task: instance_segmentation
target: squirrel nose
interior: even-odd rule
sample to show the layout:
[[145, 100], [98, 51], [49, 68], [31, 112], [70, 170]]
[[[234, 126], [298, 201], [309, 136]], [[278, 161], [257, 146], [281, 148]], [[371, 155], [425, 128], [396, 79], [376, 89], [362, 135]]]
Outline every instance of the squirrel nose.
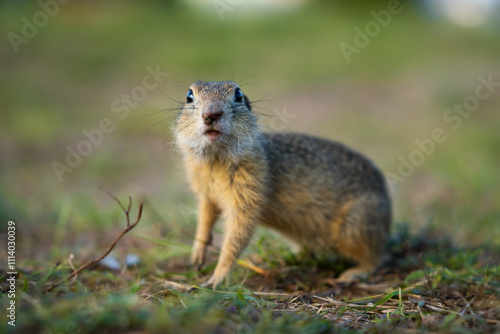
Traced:
[[202, 116], [203, 120], [206, 125], [210, 125], [211, 123], [216, 121], [220, 119], [222, 117], [223, 113], [222, 111], [217, 111], [219, 112], [207, 112], [202, 114]]

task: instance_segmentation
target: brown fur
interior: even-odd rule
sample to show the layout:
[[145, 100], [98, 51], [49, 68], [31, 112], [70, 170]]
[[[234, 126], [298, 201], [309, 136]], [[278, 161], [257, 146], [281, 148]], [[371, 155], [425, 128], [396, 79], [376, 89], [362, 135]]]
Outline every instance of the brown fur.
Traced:
[[[211, 229], [219, 216], [223, 216], [225, 223], [225, 235], [219, 260], [214, 273], [206, 285], [217, 286], [229, 273], [232, 266], [248, 243], [257, 223], [275, 229], [294, 242], [311, 250], [334, 252], [358, 262], [358, 266], [348, 270], [341, 275], [340, 279], [350, 279], [371, 274], [379, 265], [388, 236], [391, 222], [391, 205], [383, 175], [370, 161], [358, 153], [338, 143], [300, 134], [280, 133], [261, 133], [246, 97], [240, 102], [235, 101], [235, 91], [240, 88], [233, 82], [197, 82], [190, 87], [194, 97], [193, 101], [186, 104], [177, 121], [176, 128], [177, 141], [183, 152], [189, 180], [193, 190], [198, 195], [199, 209], [198, 224], [191, 262], [198, 267], [203, 265], [206, 247], [211, 239]], [[222, 117], [208, 125], [202, 121], [202, 114], [222, 111]], [[206, 130], [217, 130], [221, 133], [214, 141], [206, 136]]]

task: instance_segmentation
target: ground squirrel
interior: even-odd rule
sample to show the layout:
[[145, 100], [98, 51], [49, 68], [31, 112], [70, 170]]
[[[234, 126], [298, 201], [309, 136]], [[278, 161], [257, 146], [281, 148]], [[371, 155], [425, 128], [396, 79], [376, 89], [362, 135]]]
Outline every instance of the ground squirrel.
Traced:
[[191, 186], [197, 196], [199, 213], [196, 234], [190, 263], [199, 268], [203, 264], [207, 245], [211, 242], [211, 230], [218, 217], [223, 216], [225, 223], [225, 234], [218, 262], [213, 275], [204, 285], [215, 287], [228, 275], [232, 266], [248, 243], [257, 224], [274, 229], [290, 240], [310, 250], [326, 250], [355, 261], [359, 264], [341, 274], [340, 279], [350, 279], [368, 275], [376, 269], [380, 262], [388, 238], [391, 221], [391, 204], [384, 177], [371, 161], [339, 143], [295, 133], [264, 133], [260, 131], [256, 115], [251, 110], [251, 103], [235, 82], [197, 82], [191, 85], [183, 109], [179, 114], [175, 127], [176, 140], [184, 155], [186, 168]]

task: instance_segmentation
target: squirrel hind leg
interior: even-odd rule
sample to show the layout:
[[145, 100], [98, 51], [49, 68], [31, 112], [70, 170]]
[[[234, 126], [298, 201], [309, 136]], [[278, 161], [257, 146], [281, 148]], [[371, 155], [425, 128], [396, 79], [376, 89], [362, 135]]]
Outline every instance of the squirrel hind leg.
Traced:
[[357, 278], [365, 279], [377, 269], [381, 261], [389, 233], [390, 219], [390, 215], [385, 214], [385, 210], [381, 210], [383, 200], [378, 197], [370, 196], [365, 196], [354, 200], [346, 202], [339, 211], [331, 226], [332, 237], [336, 251], [342, 257], [356, 261], [358, 265], [345, 271], [340, 275], [339, 279], [348, 281]]

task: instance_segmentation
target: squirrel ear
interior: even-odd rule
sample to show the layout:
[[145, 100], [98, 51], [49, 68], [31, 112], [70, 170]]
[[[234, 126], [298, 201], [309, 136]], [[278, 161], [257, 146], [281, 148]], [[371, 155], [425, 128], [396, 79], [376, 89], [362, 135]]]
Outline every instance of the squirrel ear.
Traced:
[[245, 95], [243, 95], [244, 101], [245, 104], [247, 108], [251, 111], [251, 104], [247, 96]]

